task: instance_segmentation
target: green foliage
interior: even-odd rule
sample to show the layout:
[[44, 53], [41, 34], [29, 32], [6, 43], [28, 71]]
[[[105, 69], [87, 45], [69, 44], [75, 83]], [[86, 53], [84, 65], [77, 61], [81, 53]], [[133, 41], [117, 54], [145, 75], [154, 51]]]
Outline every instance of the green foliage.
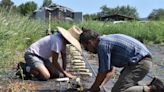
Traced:
[[1, 0], [0, 5], [0, 7], [2, 7], [8, 10], [15, 4], [10, 0]]
[[17, 52], [22, 51], [24, 51], [31, 43], [35, 41], [43, 35], [45, 29], [45, 25], [42, 22], [31, 20], [30, 21], [28, 17], [22, 17], [13, 13], [0, 12], [0, 45], [0, 58], [1, 62], [0, 63], [0, 67], [8, 67], [5, 65], [10, 65], [11, 61], [12, 62], [16, 59], [15, 57]]
[[19, 12], [23, 15], [32, 14], [33, 11], [37, 9], [37, 4], [35, 2], [31, 1], [28, 2], [24, 3], [26, 4], [22, 4], [18, 6], [19, 10]]
[[91, 17], [91, 19], [94, 19], [95, 17], [99, 18], [97, 17], [103, 16], [117, 14], [128, 16], [132, 17], [136, 19], [140, 18], [138, 17], [138, 13], [136, 9], [136, 8], [129, 6], [130, 5], [124, 6], [117, 6], [116, 8], [112, 8], [108, 7], [105, 5], [101, 7], [100, 6], [101, 12], [99, 12], [96, 14], [91, 14], [90, 16], [87, 14], [88, 15], [83, 15], [88, 18], [88, 17]]
[[96, 31], [102, 35], [107, 34], [112, 34], [119, 33], [126, 34], [138, 39], [139, 40], [144, 41], [142, 42], [148, 43], [152, 42], [157, 44], [162, 43], [164, 43], [164, 22], [160, 21], [156, 22], [157, 21], [151, 21], [143, 23], [141, 22], [136, 21], [132, 22], [122, 23], [118, 24], [114, 24], [110, 22], [105, 22], [107, 23], [95, 21], [86, 21], [88, 22], [83, 22], [81, 25], [81, 26], [92, 29]]
[[148, 19], [153, 20], [164, 20], [164, 9], [154, 9], [150, 14], [148, 17]]
[[42, 7], [48, 7], [52, 2], [52, 0], [43, 0], [43, 4]]
[[93, 19], [91, 15], [87, 14], [86, 14], [83, 16], [84, 20], [88, 21]]

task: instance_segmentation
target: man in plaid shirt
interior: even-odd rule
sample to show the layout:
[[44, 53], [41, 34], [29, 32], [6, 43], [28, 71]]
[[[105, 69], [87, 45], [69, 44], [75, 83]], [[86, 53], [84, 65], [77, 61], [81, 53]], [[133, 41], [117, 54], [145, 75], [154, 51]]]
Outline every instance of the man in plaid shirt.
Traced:
[[109, 81], [115, 73], [115, 67], [122, 68], [123, 68], [117, 81], [113, 87], [111, 92], [164, 92], [163, 83], [159, 79], [155, 78], [154, 79], [150, 84], [145, 86], [139, 85], [138, 86], [138, 81], [142, 80], [148, 73], [152, 66], [152, 55], [146, 47], [139, 41], [129, 36], [122, 34], [114, 34], [101, 36], [100, 37], [98, 33], [89, 29], [84, 29], [83, 27], [83, 32], [80, 36], [80, 42], [85, 50], [89, 51], [93, 53], [98, 54], [99, 62], [99, 66], [98, 73], [96, 77], [96, 79], [89, 91], [94, 92], [95, 92], [99, 91], [101, 87]]

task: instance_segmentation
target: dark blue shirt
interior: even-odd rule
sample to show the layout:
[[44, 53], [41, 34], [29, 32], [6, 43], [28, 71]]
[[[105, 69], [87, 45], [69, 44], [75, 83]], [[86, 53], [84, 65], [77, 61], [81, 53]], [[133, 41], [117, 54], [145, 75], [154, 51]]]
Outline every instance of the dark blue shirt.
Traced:
[[99, 67], [98, 71], [101, 72], [103, 72], [108, 71], [112, 69], [112, 66], [119, 67], [126, 67], [124, 66], [135, 64], [144, 57], [148, 55], [152, 56], [151, 55], [151, 53], [149, 51], [142, 43], [135, 39], [129, 36], [121, 34], [113, 34], [109, 35], [101, 36], [100, 39], [99, 43], [97, 47], [97, 52], [99, 60]]

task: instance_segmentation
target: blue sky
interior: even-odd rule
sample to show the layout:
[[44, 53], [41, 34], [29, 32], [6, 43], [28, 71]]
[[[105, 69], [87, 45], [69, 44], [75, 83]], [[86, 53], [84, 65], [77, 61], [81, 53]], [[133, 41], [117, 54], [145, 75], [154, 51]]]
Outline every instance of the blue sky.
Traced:
[[[164, 0], [52, 0], [53, 2], [61, 5], [64, 6], [68, 7], [74, 10], [75, 11], [80, 11], [84, 13], [82, 14], [89, 14], [96, 13], [100, 11], [100, 7], [104, 5], [108, 5], [106, 6], [109, 7], [114, 8], [118, 6], [129, 5], [136, 8], [138, 13], [141, 18], [146, 17], [151, 13], [153, 9], [157, 9], [162, 8], [164, 9]], [[43, 2], [43, 0], [10, 0], [13, 1], [15, 5], [20, 5], [22, 3], [29, 1], [33, 1], [39, 5], [37, 6], [41, 6]]]

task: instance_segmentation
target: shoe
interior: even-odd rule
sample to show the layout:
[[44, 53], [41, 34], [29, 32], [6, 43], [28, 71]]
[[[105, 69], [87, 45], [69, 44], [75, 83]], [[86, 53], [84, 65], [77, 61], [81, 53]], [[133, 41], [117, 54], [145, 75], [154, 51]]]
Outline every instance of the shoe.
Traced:
[[164, 92], [164, 86], [163, 82], [159, 79], [155, 77], [154, 77], [150, 84], [148, 86], [150, 87], [151, 91], [152, 92]]
[[32, 79], [32, 77], [30, 73], [26, 71], [27, 64], [23, 62], [19, 62], [17, 66], [17, 70], [16, 75], [20, 77], [19, 78], [26, 80], [31, 79]]

